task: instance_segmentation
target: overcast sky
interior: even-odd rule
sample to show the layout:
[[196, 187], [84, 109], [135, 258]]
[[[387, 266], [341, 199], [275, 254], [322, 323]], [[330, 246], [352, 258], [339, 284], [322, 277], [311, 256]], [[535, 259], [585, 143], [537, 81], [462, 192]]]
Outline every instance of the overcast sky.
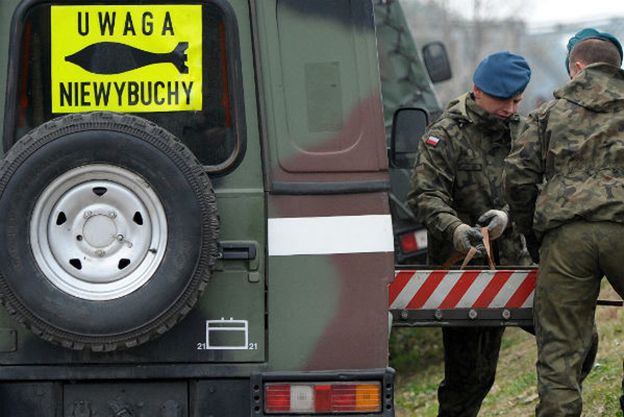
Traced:
[[609, 0], [532, 0], [532, 5], [525, 13], [524, 18], [531, 24], [537, 24], [559, 22], [567, 22], [583, 20], [590, 20], [624, 16], [624, 1]]
[[[572, 22], [579, 21], [590, 21], [607, 18], [624, 16], [624, 1], [620, 0], [478, 0], [482, 8], [482, 13], [490, 17], [506, 17], [513, 16], [527, 21], [530, 26]], [[450, 6], [469, 18], [473, 16], [475, 0], [437, 0]]]

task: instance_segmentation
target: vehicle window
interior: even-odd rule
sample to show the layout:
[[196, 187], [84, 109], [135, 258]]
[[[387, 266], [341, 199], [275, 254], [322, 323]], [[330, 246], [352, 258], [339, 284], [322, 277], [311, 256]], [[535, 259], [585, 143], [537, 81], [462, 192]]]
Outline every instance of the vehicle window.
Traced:
[[208, 169], [214, 171], [226, 169], [241, 148], [242, 132], [235, 107], [243, 101], [233, 96], [240, 91], [239, 80], [232, 74], [240, 72], [232, 69], [237, 47], [234, 43], [235, 21], [217, 3], [161, 4], [101, 5], [79, 5], [68, 2], [61, 4], [40, 4], [29, 9], [24, 19], [17, 75], [13, 142], [35, 127], [53, 118], [64, 114], [103, 110], [132, 113], [145, 118], [168, 130], [185, 143]]

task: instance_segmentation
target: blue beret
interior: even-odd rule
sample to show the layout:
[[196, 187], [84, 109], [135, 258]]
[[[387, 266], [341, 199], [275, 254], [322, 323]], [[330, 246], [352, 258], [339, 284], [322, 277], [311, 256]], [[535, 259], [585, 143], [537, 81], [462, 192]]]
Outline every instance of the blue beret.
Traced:
[[569, 40], [567, 46], [567, 54], [565, 62], [565, 66], [569, 75], [569, 57], [572, 50], [576, 44], [580, 41], [588, 39], [599, 39], [613, 43], [617, 48], [621, 59], [624, 56], [622, 46], [617, 38], [611, 34], [606, 32], [601, 32], [593, 28], [584, 28], [578, 32], [572, 37]]
[[487, 94], [498, 99], [509, 99], [523, 92], [529, 82], [531, 74], [530, 68], [526, 60], [521, 56], [505, 51], [491, 54], [481, 61], [477, 67], [473, 75], [473, 81], [474, 85]]

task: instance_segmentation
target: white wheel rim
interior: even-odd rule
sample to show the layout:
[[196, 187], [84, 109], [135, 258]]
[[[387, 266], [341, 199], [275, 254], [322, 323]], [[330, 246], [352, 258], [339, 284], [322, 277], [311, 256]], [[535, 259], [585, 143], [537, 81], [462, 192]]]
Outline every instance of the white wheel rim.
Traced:
[[128, 295], [147, 283], [162, 261], [167, 246], [167, 225], [164, 207], [150, 185], [140, 176], [126, 169], [107, 164], [94, 164], [73, 169], [56, 178], [42, 193], [35, 204], [30, 225], [30, 238], [33, 254], [37, 264], [49, 281], [63, 292], [76, 297], [89, 300], [110, 300]]

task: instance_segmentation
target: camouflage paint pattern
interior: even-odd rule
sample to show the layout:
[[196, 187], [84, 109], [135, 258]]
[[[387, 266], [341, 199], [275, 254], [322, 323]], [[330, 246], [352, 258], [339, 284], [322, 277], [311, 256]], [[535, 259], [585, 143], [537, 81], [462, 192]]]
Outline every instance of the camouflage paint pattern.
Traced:
[[[412, 175], [412, 189], [409, 195], [409, 204], [428, 229], [430, 263], [442, 265], [453, 254], [452, 236], [456, 227], [463, 223], [474, 226], [479, 216], [491, 209], [508, 211], [503, 195], [502, 173], [504, 160], [511, 147], [511, 142], [520, 126], [521, 121], [518, 114], [506, 121], [495, 118], [477, 106], [468, 93], [451, 102], [441, 117], [429, 127], [419, 144], [419, 155]], [[512, 224], [495, 243], [498, 247], [501, 265], [529, 265], [530, 261], [521, 236]]]
[[505, 162], [506, 186], [506, 196], [510, 204], [512, 215], [522, 232], [534, 231], [542, 235], [548, 231], [577, 218], [593, 221], [608, 221], [624, 223], [624, 178], [622, 174], [622, 166], [624, 162], [624, 140], [621, 136], [621, 131], [624, 127], [624, 71], [604, 64], [595, 64], [588, 67], [576, 77], [554, 93], [556, 99], [545, 104], [530, 115], [526, 127], [515, 142], [511, 153]]
[[[387, 192], [363, 193], [355, 192], [348, 195], [298, 192], [299, 187], [388, 181], [382, 107], [376, 57], [374, 28], [359, 21], [372, 13], [372, 4], [366, 2], [277, 2], [264, 0], [256, 3], [259, 24], [258, 31], [265, 109], [265, 126], [270, 143], [267, 149], [269, 190], [286, 187], [293, 191], [270, 191], [267, 196], [268, 217], [272, 219], [371, 215], [389, 213]], [[350, 254], [269, 256], [267, 283], [269, 349], [267, 367], [272, 370], [309, 370], [382, 368], [387, 366], [387, 285], [393, 277], [392, 252], [371, 254]], [[323, 16], [323, 31], [319, 33], [317, 17]], [[298, 7], [283, 7], [295, 3]], [[296, 31], [299, 36], [287, 36]]]
[[540, 251], [541, 258], [534, 302], [534, 317], [538, 347], [538, 389], [540, 400], [536, 410], [537, 417], [580, 417], [582, 408], [582, 382], [588, 358], [595, 353], [592, 333], [596, 304], [603, 275], [620, 295], [624, 296], [624, 268], [621, 262], [621, 254], [624, 249], [624, 225], [611, 222], [596, 222], [574, 221], [546, 232]]
[[424, 65], [421, 59], [399, 0], [391, 1], [375, 0], [375, 23], [377, 35], [377, 42], [384, 109], [385, 124], [387, 129], [391, 128], [394, 111], [402, 107], [420, 107], [425, 109], [432, 115], [438, 115], [442, 110]]
[[[293, 188], [309, 185], [389, 184], [372, 2], [276, 0], [229, 0], [238, 28], [240, 69], [244, 92], [246, 139], [243, 162], [232, 171], [213, 178], [221, 222], [221, 241], [253, 243], [257, 250], [257, 260], [220, 261], [201, 299], [183, 322], [157, 340], [126, 351], [99, 355], [86, 352], [74, 352], [49, 344], [19, 326], [0, 308], [0, 336], [17, 333], [18, 350], [0, 353], [0, 364], [13, 365], [70, 365], [53, 367], [80, 380], [82, 374], [72, 365], [110, 364], [122, 373], [128, 363], [145, 365], [145, 369], [153, 364], [176, 365], [177, 377], [244, 377], [263, 371], [354, 370], [385, 369], [388, 363], [387, 285], [394, 275], [392, 252], [285, 256], [267, 256], [267, 218], [389, 215], [388, 194], [383, 190], [348, 193], [317, 193], [274, 192], [274, 187], [285, 184]], [[206, 319], [248, 319], [250, 348], [237, 350], [198, 350], [197, 345], [206, 339]], [[2, 20], [12, 14], [2, 3]], [[55, 378], [54, 370], [44, 378]]]

